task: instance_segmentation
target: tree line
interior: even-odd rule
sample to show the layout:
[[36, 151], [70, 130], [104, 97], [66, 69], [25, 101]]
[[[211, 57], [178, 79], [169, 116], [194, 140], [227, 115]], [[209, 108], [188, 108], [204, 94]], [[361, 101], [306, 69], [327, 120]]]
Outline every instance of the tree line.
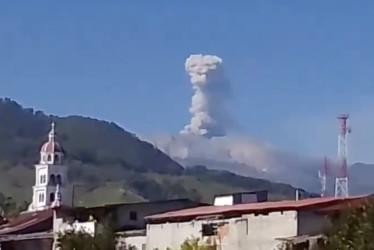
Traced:
[[25, 200], [23, 203], [19, 204], [16, 203], [13, 198], [9, 196], [5, 196], [4, 194], [0, 192], [0, 216], [5, 219], [8, 219], [16, 216], [21, 212], [27, 210], [28, 206], [28, 204]]

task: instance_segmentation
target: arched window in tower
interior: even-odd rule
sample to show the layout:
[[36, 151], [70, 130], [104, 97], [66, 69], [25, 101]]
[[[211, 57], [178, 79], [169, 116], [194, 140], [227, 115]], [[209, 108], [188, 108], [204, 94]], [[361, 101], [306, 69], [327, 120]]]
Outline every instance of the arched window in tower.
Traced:
[[52, 156], [49, 154], [48, 153], [47, 162], [51, 162], [52, 160]]
[[39, 202], [44, 202], [44, 193], [39, 193], [38, 198]]
[[40, 181], [39, 179], [40, 184], [42, 184], [46, 183], [46, 176], [47, 175], [43, 174], [41, 175], [40, 176]]
[[50, 181], [51, 185], [56, 185], [56, 178], [54, 174], [51, 174], [50, 177]]
[[60, 159], [58, 154], [55, 154], [54, 158], [54, 162], [58, 164], [60, 163]]
[[56, 180], [56, 184], [58, 185], [62, 185], [62, 180], [61, 175], [57, 175]]
[[54, 202], [55, 200], [55, 193], [50, 193], [50, 202]]

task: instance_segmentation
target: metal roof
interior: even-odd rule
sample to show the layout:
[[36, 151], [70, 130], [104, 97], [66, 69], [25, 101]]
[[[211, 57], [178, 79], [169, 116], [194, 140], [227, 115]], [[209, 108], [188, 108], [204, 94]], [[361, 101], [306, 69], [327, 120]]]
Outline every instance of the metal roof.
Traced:
[[8, 223], [1, 225], [0, 226], [0, 235], [3, 235], [17, 232], [24, 229], [28, 228], [37, 224], [53, 218], [53, 212], [52, 208], [47, 210], [32, 212], [28, 212], [22, 213], [13, 219], [11, 219]]
[[294, 200], [290, 200], [271, 202], [264, 202], [241, 204], [226, 206], [202, 206], [194, 208], [178, 210], [160, 214], [152, 215], [145, 218], [148, 223], [176, 222], [183, 221], [193, 220], [198, 217], [215, 215], [219, 215], [225, 217], [231, 217], [240, 216], [244, 214], [265, 214], [271, 212], [294, 210], [316, 210], [323, 208], [362, 199], [367, 199], [369, 196], [359, 196], [357, 197], [352, 197], [344, 199], [342, 198], [329, 197], [321, 198], [313, 198], [296, 201]]
[[184, 198], [182, 198], [180, 199], [161, 200], [149, 201], [129, 202], [120, 203], [108, 204], [101, 205], [97, 206], [87, 207], [78, 207], [76, 208], [85, 209], [89, 209], [108, 208], [112, 208], [124, 206], [133, 206], [135, 205], [140, 206], [156, 204], [181, 203], [187, 203], [199, 205], [208, 205], [188, 199]]
[[0, 235], [0, 244], [1, 242], [14, 241], [28, 240], [45, 239], [52, 239], [53, 237], [53, 233], [51, 232], [37, 232], [39, 233], [21, 234], [14, 234], [4, 235]]

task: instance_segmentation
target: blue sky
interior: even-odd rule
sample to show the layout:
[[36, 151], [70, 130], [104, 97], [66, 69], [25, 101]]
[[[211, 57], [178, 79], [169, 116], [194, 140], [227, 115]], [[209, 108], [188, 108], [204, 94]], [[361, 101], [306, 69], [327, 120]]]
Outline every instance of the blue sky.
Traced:
[[373, 104], [374, 86], [374, 1], [368, 1], [288, 1], [209, 1], [135, 1], [63, 1], [1, 1], [0, 9], [0, 95], [13, 98], [24, 105], [43, 110], [48, 113], [62, 115], [77, 114], [115, 121], [127, 129], [142, 135], [149, 135], [164, 132], [177, 134], [190, 119], [188, 111], [192, 90], [184, 70], [184, 61], [191, 54], [199, 53], [216, 55], [222, 58], [233, 92], [230, 108], [240, 127], [234, 133], [258, 139], [289, 150], [311, 155], [336, 154], [336, 124], [335, 115], [342, 112], [351, 112], [352, 123], [358, 130], [353, 130], [352, 139], [356, 149], [353, 154], [354, 160], [374, 161], [370, 147], [374, 145], [365, 134], [370, 133], [374, 120]]

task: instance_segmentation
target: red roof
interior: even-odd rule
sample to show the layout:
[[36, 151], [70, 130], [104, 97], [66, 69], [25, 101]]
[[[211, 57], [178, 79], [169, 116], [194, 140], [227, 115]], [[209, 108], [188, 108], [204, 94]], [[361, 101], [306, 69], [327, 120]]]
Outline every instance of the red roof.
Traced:
[[40, 211], [34, 212], [29, 212], [23, 213], [19, 215], [5, 224], [1, 225], [0, 226], [0, 235], [14, 233], [32, 226], [45, 221], [49, 219], [53, 218], [53, 210], [49, 209], [47, 210]]
[[329, 213], [337, 211], [342, 211], [353, 208], [361, 208], [365, 206], [367, 204], [368, 200], [369, 197], [364, 197], [362, 198], [350, 200], [349, 202], [343, 202], [339, 203], [329, 206], [324, 207], [317, 210], [316, 212], [321, 213]]
[[59, 152], [63, 152], [63, 150], [61, 146], [58, 142], [54, 141], [48, 141], [46, 142], [45, 142], [41, 148], [41, 152], [52, 153]]
[[151, 223], [155, 223], [177, 221], [186, 221], [195, 219], [198, 217], [220, 215], [227, 217], [232, 217], [239, 216], [243, 214], [249, 214], [256, 213], [260, 214], [279, 211], [296, 210], [302, 210], [315, 209], [315, 210], [353, 201], [358, 200], [366, 200], [369, 196], [362, 196], [358, 197], [352, 197], [344, 199], [331, 197], [306, 199], [297, 201], [293, 200], [270, 202], [264, 202], [234, 205], [230, 206], [205, 206], [168, 212], [166, 213], [153, 215], [146, 217], [147, 222]]

